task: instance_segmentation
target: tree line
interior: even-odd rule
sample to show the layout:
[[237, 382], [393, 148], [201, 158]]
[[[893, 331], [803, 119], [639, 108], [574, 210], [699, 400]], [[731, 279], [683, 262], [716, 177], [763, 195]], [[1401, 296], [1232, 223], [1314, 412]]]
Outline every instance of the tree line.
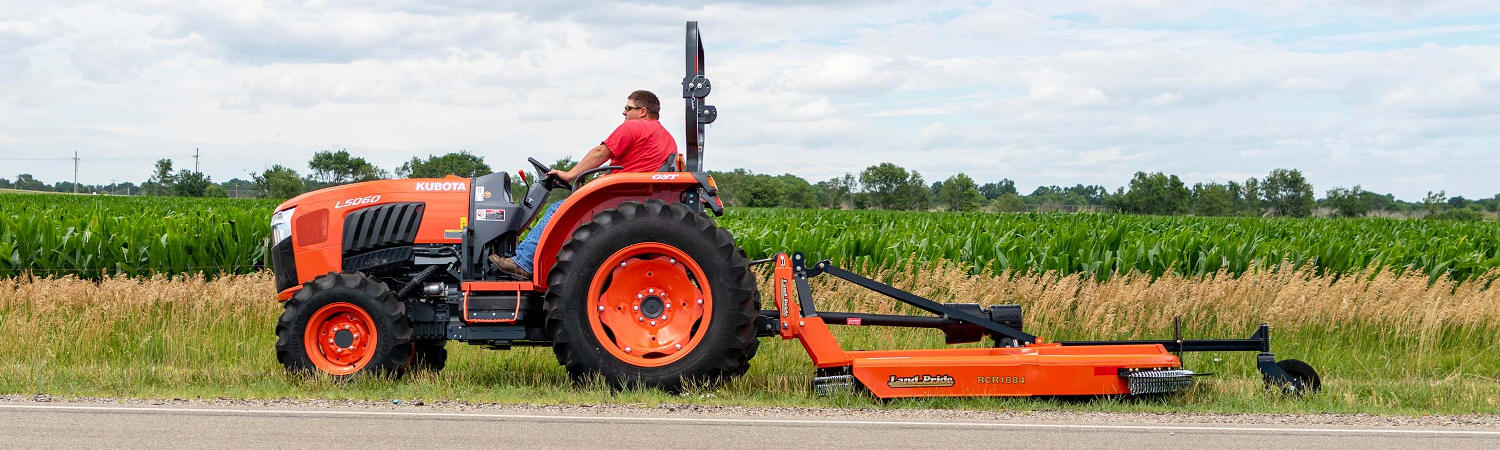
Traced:
[[[1307, 217], [1321, 209], [1334, 216], [1356, 217], [1374, 214], [1415, 215], [1472, 221], [1500, 211], [1500, 195], [1478, 200], [1447, 196], [1443, 191], [1429, 192], [1421, 201], [1409, 202], [1354, 186], [1329, 188], [1321, 199], [1315, 196], [1313, 186], [1298, 169], [1275, 169], [1263, 177], [1238, 181], [1186, 184], [1175, 174], [1136, 172], [1127, 185], [1111, 191], [1102, 185], [1040, 186], [1028, 193], [1019, 192], [1014, 181], [1007, 178], [981, 183], [962, 172], [929, 184], [919, 172], [891, 163], [879, 163], [860, 171], [813, 183], [793, 174], [771, 175], [742, 170], [711, 171], [721, 191], [721, 198], [730, 206], [809, 208], [978, 211], [1100, 211], [1163, 215], [1235, 216], [1239, 215]], [[306, 174], [279, 164], [244, 178], [215, 183], [205, 174], [184, 169], [174, 171], [171, 159], [158, 160], [150, 177], [138, 186], [129, 182], [106, 185], [80, 185], [79, 192], [224, 198], [230, 191], [266, 198], [288, 198], [313, 190], [341, 184], [389, 178], [438, 178], [448, 175], [472, 177], [493, 172], [483, 157], [464, 151], [409, 159], [391, 173], [343, 149], [316, 152], [308, 162]], [[72, 192], [74, 187], [70, 182], [47, 184], [23, 173], [13, 181], [0, 177], [0, 189]], [[554, 163], [554, 167], [566, 169], [576, 162], [567, 157]], [[514, 186], [519, 193], [524, 184], [518, 182]]]

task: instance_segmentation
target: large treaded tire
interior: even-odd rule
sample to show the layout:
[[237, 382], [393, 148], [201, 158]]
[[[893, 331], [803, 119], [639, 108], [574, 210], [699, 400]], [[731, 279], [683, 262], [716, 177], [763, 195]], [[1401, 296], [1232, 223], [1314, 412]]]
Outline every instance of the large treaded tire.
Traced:
[[[351, 273], [331, 273], [315, 278], [283, 304], [284, 310], [275, 328], [278, 339], [275, 345], [277, 358], [289, 373], [300, 374], [324, 373], [341, 379], [367, 374], [394, 377], [400, 377], [413, 359], [412, 330], [405, 312], [405, 306], [385, 284], [357, 272]], [[307, 339], [309, 323], [322, 310], [343, 307], [354, 315], [361, 311], [368, 316], [366, 325], [373, 329], [376, 337], [365, 342], [374, 346], [357, 351], [368, 357], [359, 362], [348, 366], [346, 371], [331, 371], [318, 365], [312, 359], [317, 358], [326, 363], [330, 358], [317, 354], [310, 354]], [[352, 305], [356, 310], [342, 305]], [[315, 342], [311, 347], [318, 348]]]
[[[555, 356], [575, 381], [584, 381], [599, 375], [613, 388], [641, 387], [680, 392], [684, 385], [711, 386], [745, 373], [758, 347], [753, 324], [759, 308], [757, 286], [746, 259], [729, 232], [716, 226], [712, 219], [681, 204], [649, 200], [643, 202], [626, 202], [597, 214], [592, 221], [579, 227], [561, 249], [548, 277], [549, 288], [546, 295], [547, 331], [552, 338]], [[645, 366], [622, 360], [603, 346], [616, 346], [611, 342], [602, 344], [591, 327], [588, 295], [598, 268], [613, 255], [629, 246], [642, 243], [661, 243], [682, 251], [700, 267], [705, 275], [712, 298], [707, 327], [700, 340], [683, 355], [665, 365]]]

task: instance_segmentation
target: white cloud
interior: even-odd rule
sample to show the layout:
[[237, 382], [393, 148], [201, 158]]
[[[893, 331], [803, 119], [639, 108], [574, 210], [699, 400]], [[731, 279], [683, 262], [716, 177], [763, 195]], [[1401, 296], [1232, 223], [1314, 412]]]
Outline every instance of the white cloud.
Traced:
[[[520, 167], [527, 155], [546, 160], [583, 151], [613, 128], [625, 93], [638, 88], [654, 89], [664, 100], [663, 119], [673, 131], [681, 128], [682, 19], [702, 20], [714, 103], [722, 113], [708, 135], [710, 167], [794, 173], [817, 181], [887, 160], [918, 170], [933, 181], [962, 170], [982, 182], [1008, 177], [1022, 185], [1123, 184], [1134, 171], [1164, 171], [1188, 178], [1257, 175], [1279, 167], [1302, 168], [1319, 188], [1355, 184], [1408, 199], [1437, 188], [1472, 197], [1494, 195], [1494, 183], [1477, 174], [1500, 172], [1500, 160], [1490, 154], [1500, 135], [1500, 46], [1480, 18], [1497, 16], [1491, 5], [1469, 1], [1362, 5], [1238, 2], [1210, 9], [1195, 2], [979, 5], [963, 1], [805, 3], [598, 3], [476, 2], [295, 3], [291, 2], [17, 4], [0, 15], [0, 158], [83, 155], [83, 181], [117, 177], [145, 178], [151, 158], [183, 156], [203, 147], [205, 170], [219, 181], [278, 163], [300, 168], [315, 149], [346, 147], [390, 168], [413, 155], [470, 149], [498, 168]], [[71, 178], [71, 166], [23, 163], [6, 165], [49, 181]], [[88, 162], [107, 157], [140, 158], [137, 166]]]

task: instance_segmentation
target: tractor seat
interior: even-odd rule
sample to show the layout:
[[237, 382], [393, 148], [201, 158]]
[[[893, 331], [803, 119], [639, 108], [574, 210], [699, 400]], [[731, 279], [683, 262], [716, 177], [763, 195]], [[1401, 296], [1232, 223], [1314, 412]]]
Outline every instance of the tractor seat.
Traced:
[[676, 152], [668, 155], [661, 167], [657, 169], [657, 172], [680, 172], [684, 170], [684, 165]]

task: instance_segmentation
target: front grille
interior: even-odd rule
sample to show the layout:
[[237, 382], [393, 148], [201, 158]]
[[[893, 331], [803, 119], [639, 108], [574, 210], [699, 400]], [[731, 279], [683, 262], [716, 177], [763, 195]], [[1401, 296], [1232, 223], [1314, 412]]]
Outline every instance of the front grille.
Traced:
[[342, 250], [345, 256], [373, 249], [397, 245], [409, 245], [413, 243], [420, 225], [424, 209], [425, 203], [391, 203], [369, 207], [352, 212], [345, 216], [343, 232]]
[[292, 239], [286, 239], [271, 248], [271, 260], [275, 281], [276, 290], [279, 292], [298, 285], [298, 278], [292, 246]]

